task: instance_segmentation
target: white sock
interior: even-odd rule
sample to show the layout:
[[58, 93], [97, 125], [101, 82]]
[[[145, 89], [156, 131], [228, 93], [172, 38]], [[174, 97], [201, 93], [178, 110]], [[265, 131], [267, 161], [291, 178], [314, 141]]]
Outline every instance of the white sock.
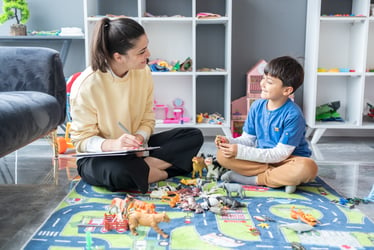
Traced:
[[290, 185], [289, 186], [285, 186], [285, 192], [289, 194], [294, 193], [296, 190], [296, 186]]
[[257, 185], [256, 180], [257, 182], [257, 176], [245, 176], [237, 173], [233, 171], [228, 171], [221, 176], [221, 180], [227, 182], [235, 182], [247, 185]]

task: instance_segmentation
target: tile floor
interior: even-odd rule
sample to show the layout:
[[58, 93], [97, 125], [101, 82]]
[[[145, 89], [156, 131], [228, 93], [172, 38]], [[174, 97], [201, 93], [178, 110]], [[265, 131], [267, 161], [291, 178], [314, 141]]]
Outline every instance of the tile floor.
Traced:
[[[0, 197], [1, 201], [0, 212], [0, 249], [9, 250], [19, 250], [43, 222], [69, 191], [71, 179], [77, 175], [74, 166], [74, 162], [66, 158], [60, 160], [63, 167], [57, 172], [58, 184], [54, 184], [51, 155], [51, 148], [47, 140], [42, 139], [18, 151], [17, 169], [15, 166], [15, 152], [0, 159]], [[362, 198], [367, 197], [374, 183], [374, 138], [346, 138], [322, 137], [318, 144], [312, 146], [313, 152], [313, 157], [319, 165], [319, 176], [344, 196]], [[215, 150], [212, 137], [208, 137], [202, 148], [201, 152], [215, 154]], [[361, 203], [358, 207], [374, 221], [374, 203], [366, 205]]]

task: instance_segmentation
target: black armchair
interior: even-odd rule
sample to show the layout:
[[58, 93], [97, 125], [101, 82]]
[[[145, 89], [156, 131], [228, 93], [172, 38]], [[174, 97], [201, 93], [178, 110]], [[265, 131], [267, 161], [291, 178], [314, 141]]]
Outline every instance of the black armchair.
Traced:
[[58, 52], [52, 49], [37, 47], [0, 47], [0, 158], [26, 145], [43, 136], [47, 135], [52, 132], [52, 139], [56, 142], [56, 130], [58, 126], [64, 123], [66, 115], [66, 84], [63, 72], [63, 67]]

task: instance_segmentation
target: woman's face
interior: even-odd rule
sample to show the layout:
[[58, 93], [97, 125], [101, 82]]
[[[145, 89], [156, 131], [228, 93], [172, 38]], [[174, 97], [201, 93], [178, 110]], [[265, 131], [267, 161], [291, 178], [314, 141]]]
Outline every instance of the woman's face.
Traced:
[[126, 65], [128, 69], [143, 69], [147, 64], [147, 60], [150, 56], [150, 53], [148, 48], [148, 44], [149, 42], [147, 37], [145, 34], [141, 36], [140, 35], [139, 39], [134, 41], [135, 45], [132, 49], [128, 50], [126, 55], [124, 55], [124, 62]]

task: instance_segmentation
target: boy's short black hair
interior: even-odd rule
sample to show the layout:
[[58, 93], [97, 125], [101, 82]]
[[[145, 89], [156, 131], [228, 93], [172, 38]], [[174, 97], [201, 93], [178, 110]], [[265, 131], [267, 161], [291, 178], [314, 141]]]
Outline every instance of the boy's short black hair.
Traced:
[[304, 80], [304, 71], [302, 65], [295, 59], [291, 57], [287, 56], [283, 56], [276, 58], [272, 59], [266, 66], [264, 70], [264, 74], [267, 75], [278, 78], [282, 81], [283, 86], [288, 86], [292, 87], [294, 92], [301, 86]]

